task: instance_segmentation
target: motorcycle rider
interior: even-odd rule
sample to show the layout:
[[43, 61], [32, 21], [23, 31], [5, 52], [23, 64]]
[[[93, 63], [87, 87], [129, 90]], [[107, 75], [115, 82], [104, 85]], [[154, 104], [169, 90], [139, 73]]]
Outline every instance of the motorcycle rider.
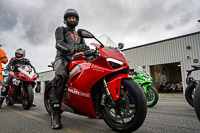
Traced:
[[75, 31], [75, 27], [78, 25], [79, 21], [79, 15], [77, 11], [73, 9], [69, 9], [65, 11], [64, 16], [64, 24], [66, 24], [66, 27], [59, 26], [56, 30], [55, 33], [56, 44], [57, 54], [55, 58], [55, 65], [54, 63], [55, 69], [55, 76], [53, 80], [53, 92], [51, 104], [52, 108], [51, 117], [51, 125], [52, 129], [58, 129], [62, 128], [61, 119], [61, 114], [60, 116], [61, 110], [61, 103], [63, 95], [64, 88], [67, 87], [68, 75], [68, 66], [72, 57], [73, 54], [77, 52], [82, 52], [89, 49], [89, 48], [85, 43], [84, 39], [78, 36], [77, 32]]
[[[33, 67], [28, 59], [24, 58], [25, 56], [25, 50], [22, 49], [22, 48], [18, 48], [20, 49], [17, 49], [15, 53], [15, 57], [12, 57], [7, 66], [6, 67], [9, 72], [9, 74], [6, 82], [3, 88], [2, 93], [1, 95], [4, 96], [6, 96], [8, 92], [9, 88], [9, 86], [13, 78], [14, 77], [16, 76], [14, 72], [17, 72], [18, 70], [18, 65], [29, 65], [33, 68], [35, 73], [36, 73], [36, 71], [34, 67]], [[0, 103], [1, 106], [4, 100], [4, 98], [1, 98]], [[35, 105], [34, 102], [32, 106], [36, 106], [36, 103]]]

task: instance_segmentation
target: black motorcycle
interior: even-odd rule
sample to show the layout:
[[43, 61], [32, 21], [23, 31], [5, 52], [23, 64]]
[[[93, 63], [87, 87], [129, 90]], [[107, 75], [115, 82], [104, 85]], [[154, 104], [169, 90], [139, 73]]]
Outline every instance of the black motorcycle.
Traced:
[[166, 92], [176, 92], [177, 91], [177, 87], [175, 82], [169, 82], [167, 83], [166, 84], [166, 85], [164, 89]]
[[193, 71], [197, 71], [200, 70], [200, 65], [192, 65], [194, 66], [190, 66], [194, 68], [190, 70], [187, 70], [187, 75], [186, 82], [187, 86], [185, 90], [185, 97], [187, 102], [193, 107], [194, 107], [194, 102], [193, 104], [194, 98], [195, 89], [197, 85], [197, 80], [196, 80], [192, 77], [192, 73]]

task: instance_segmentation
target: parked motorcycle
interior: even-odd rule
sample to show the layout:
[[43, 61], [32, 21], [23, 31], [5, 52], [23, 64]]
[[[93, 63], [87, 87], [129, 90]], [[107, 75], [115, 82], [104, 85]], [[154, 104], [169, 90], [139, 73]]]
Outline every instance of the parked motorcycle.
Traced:
[[183, 87], [182, 82], [177, 82], [176, 85], [177, 90], [176, 91], [182, 92], [183, 91]]
[[167, 92], [176, 92], [177, 91], [177, 87], [175, 82], [167, 82], [164, 90]]
[[[69, 65], [69, 76], [68, 87], [64, 90], [64, 94], [62, 102], [62, 110], [70, 112], [81, 115], [87, 116], [91, 118], [97, 118], [102, 117], [107, 125], [115, 131], [122, 132], [131, 132], [137, 130], [143, 123], [146, 117], [147, 109], [146, 101], [145, 96], [140, 87], [129, 75], [128, 77], [129, 70], [129, 66], [127, 58], [124, 55], [119, 49], [119, 48], [123, 48], [123, 44], [119, 42], [118, 48], [116, 46], [107, 36], [103, 36], [97, 40], [90, 32], [80, 29], [78, 31], [79, 36], [85, 38], [94, 38], [96, 41], [90, 44], [97, 49], [78, 53], [74, 55]], [[45, 89], [44, 100], [44, 104], [47, 111], [50, 115], [52, 109], [51, 106], [52, 92], [53, 88], [52, 82], [49, 82]], [[104, 38], [106, 43], [103, 42]]]
[[135, 69], [137, 70], [133, 72], [131, 76], [133, 77], [134, 81], [135, 81], [140, 85], [144, 92], [146, 96], [147, 105], [148, 107], [152, 107], [156, 105], [158, 101], [159, 98], [157, 90], [150, 84], [153, 83], [152, 78], [148, 72], [146, 70], [139, 66], [138, 69]]
[[190, 66], [194, 68], [190, 70], [187, 70], [187, 75], [186, 82], [187, 86], [185, 90], [185, 96], [186, 100], [189, 104], [190, 105], [193, 107], [194, 107], [194, 102], [193, 104], [194, 96], [195, 89], [197, 85], [197, 80], [196, 80], [192, 77], [192, 73], [193, 71], [197, 71], [200, 70], [200, 66], [198, 65], [192, 65], [194, 66]]
[[14, 77], [13, 78], [11, 83], [9, 87], [8, 94], [6, 97], [6, 104], [9, 106], [11, 106], [15, 104], [22, 104], [22, 106], [25, 110], [29, 110], [31, 107], [34, 99], [33, 90], [34, 87], [36, 83], [35, 84], [35, 80], [37, 80], [37, 75], [32, 68], [28, 65], [19, 65], [18, 68], [18, 72], [15, 73], [16, 76]]

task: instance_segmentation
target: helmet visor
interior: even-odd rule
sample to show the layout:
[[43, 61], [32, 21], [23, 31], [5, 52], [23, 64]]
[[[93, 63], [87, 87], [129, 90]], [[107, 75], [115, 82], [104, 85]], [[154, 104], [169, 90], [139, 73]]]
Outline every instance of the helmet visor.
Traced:
[[23, 55], [18, 53], [15, 53], [15, 57], [20, 59], [21, 57], [22, 59]]

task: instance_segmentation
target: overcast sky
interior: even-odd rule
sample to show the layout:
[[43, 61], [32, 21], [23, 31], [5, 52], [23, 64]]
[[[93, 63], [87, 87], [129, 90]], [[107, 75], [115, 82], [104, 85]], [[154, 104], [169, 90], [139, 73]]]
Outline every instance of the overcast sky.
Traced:
[[97, 37], [103, 34], [109, 35], [115, 43], [123, 42], [125, 44], [125, 48], [128, 48], [178, 36], [200, 31], [200, 23], [196, 22], [200, 19], [200, 0], [0, 0], [0, 43], [4, 45], [1, 47], [6, 53], [9, 59], [14, 56], [14, 53], [17, 48], [24, 48], [26, 51], [26, 58], [30, 59], [33, 66], [35, 66], [37, 72], [40, 72], [50, 70], [47, 66], [50, 62], [54, 60], [56, 54], [55, 43], [55, 29], [59, 26], [64, 26], [63, 21], [63, 12], [69, 8], [75, 8], [79, 13], [80, 17], [80, 21], [77, 29], [79, 28], [86, 29], [92, 33]]

